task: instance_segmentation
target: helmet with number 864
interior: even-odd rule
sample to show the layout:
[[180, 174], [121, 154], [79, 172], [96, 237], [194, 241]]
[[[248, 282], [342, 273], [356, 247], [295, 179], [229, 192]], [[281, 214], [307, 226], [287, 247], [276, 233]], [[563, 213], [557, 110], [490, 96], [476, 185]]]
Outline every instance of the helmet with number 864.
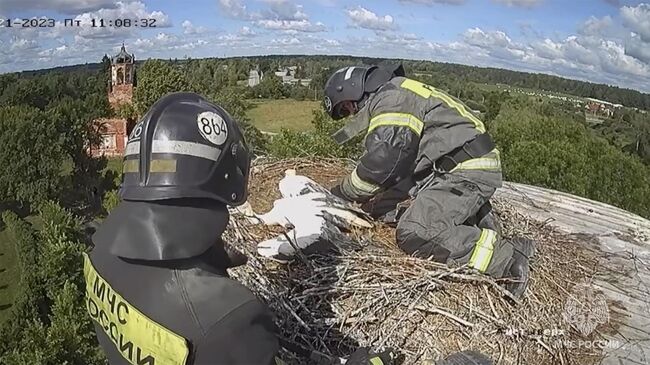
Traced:
[[207, 198], [231, 205], [238, 205], [246, 202], [250, 160], [250, 154], [239, 126], [225, 110], [195, 93], [172, 93], [161, 98], [152, 106], [131, 132], [126, 148], [123, 164], [123, 173], [120, 195], [124, 200], [145, 201], [154, 201], [181, 198]]

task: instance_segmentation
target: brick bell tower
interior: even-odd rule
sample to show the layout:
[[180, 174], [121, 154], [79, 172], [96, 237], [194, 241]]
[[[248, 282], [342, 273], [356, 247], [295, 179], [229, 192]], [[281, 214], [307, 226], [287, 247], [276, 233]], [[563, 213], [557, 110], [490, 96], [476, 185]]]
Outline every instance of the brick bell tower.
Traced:
[[[135, 56], [126, 51], [123, 43], [118, 54], [111, 58], [111, 78], [108, 88], [108, 100], [113, 110], [117, 112], [122, 105], [132, 103], [134, 87], [136, 83], [135, 66]], [[99, 135], [100, 139], [99, 145], [91, 147], [90, 152], [95, 157], [103, 156], [114, 157], [121, 157], [124, 152], [128, 136], [135, 124], [135, 120], [121, 118], [117, 117], [114, 118], [101, 118], [92, 122]]]
[[123, 43], [120, 51], [117, 55], [111, 58], [111, 81], [109, 91], [109, 101], [112, 107], [115, 109], [120, 105], [124, 103], [131, 103], [133, 96], [133, 89], [135, 85], [135, 56], [126, 51], [124, 44]]

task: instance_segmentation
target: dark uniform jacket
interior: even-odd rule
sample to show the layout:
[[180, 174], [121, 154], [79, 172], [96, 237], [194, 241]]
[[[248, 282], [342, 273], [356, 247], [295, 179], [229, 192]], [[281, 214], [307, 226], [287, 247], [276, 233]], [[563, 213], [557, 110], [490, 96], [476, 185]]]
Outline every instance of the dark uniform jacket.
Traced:
[[[244, 286], [229, 278], [223, 245], [219, 238], [227, 222], [228, 214], [225, 207], [218, 209], [191, 206], [177, 207], [146, 203], [123, 202], [110, 215], [92, 238], [96, 246], [85, 259], [84, 271], [87, 288], [87, 308], [93, 320], [99, 342], [106, 353], [111, 365], [214, 364], [272, 364], [279, 347], [271, 314], [268, 308]], [[210, 248], [198, 254], [191, 252], [197, 250], [213, 236]]]
[[[352, 200], [362, 202], [414, 175], [424, 171], [430, 171], [437, 160], [475, 138], [486, 131], [483, 123], [464, 105], [456, 99], [433, 87], [414, 80], [399, 76], [392, 78], [371, 95], [352, 122], [367, 125], [367, 132], [364, 143], [365, 151], [356, 168], [341, 184], [341, 191]], [[500, 186], [501, 167], [498, 150], [495, 149], [482, 157], [463, 162], [452, 172], [471, 180], [482, 179], [487, 180], [482, 182]], [[493, 171], [496, 174], [473, 173], [472, 170]]]

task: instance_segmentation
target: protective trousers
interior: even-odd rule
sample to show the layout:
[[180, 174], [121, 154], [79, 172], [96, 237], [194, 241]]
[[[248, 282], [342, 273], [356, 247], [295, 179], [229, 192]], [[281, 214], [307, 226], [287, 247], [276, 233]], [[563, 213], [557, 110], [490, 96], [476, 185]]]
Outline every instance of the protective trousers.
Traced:
[[[487, 203], [501, 182], [501, 173], [475, 170], [468, 173], [456, 172], [438, 175], [428, 184], [416, 193], [411, 203], [399, 218], [396, 234], [397, 242], [400, 248], [407, 253], [417, 257], [426, 258], [451, 265], [466, 264], [493, 277], [502, 277], [507, 269], [513, 252], [512, 244], [501, 239], [499, 230], [494, 223], [494, 218], [491, 214], [477, 223], [476, 216], [482, 206]], [[404, 182], [385, 193], [385, 202], [398, 200], [397, 196], [403, 193], [408, 183]], [[375, 207], [384, 206], [379, 199]]]

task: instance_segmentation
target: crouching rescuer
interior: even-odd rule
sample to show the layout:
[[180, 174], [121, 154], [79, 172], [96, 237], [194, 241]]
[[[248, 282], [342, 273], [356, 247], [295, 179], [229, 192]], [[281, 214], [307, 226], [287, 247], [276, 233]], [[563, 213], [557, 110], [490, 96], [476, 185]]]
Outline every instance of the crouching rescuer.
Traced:
[[326, 83], [324, 106], [329, 115], [336, 120], [351, 116], [351, 120], [332, 136], [338, 144], [342, 144], [365, 132], [365, 151], [353, 172], [332, 189], [332, 193], [343, 199], [360, 203], [372, 216], [397, 225], [396, 236], [399, 247], [408, 254], [449, 264], [466, 264], [475, 269], [496, 278], [514, 278], [504, 285], [514, 296], [519, 297], [524, 293], [529, 277], [529, 258], [533, 255], [534, 247], [531, 241], [519, 238], [511, 240], [501, 239], [498, 224], [491, 210], [489, 199], [502, 184], [502, 177], [499, 153], [481, 121], [459, 101], [429, 85], [407, 78], [401, 65], [346, 67], [335, 72]]
[[[240, 205], [246, 201], [250, 162], [250, 155], [239, 126], [224, 109], [193, 93], [172, 93], [158, 100], [135, 127], [129, 137], [123, 163], [123, 175], [120, 193], [122, 200], [97, 229], [92, 237], [94, 247], [89, 254], [84, 254], [84, 273], [86, 285], [86, 308], [93, 321], [98, 340], [111, 365], [260, 365], [283, 364], [276, 356], [281, 345], [271, 310], [248, 289], [228, 276], [227, 269], [245, 264], [246, 257], [225, 245], [221, 237], [229, 221], [228, 205]], [[347, 363], [353, 365], [392, 364], [390, 352], [375, 354], [361, 347]]]

